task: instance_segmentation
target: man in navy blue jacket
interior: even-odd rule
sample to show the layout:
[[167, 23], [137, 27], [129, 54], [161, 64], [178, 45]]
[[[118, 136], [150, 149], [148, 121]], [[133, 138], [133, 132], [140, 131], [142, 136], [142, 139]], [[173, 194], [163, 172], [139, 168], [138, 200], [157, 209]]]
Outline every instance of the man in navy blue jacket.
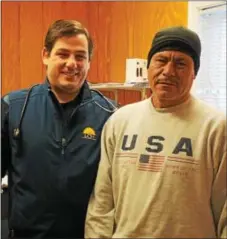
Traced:
[[9, 206], [9, 230], [11, 238], [82, 238], [84, 234], [84, 224], [88, 201], [94, 184], [100, 155], [100, 141], [101, 131], [105, 122], [116, 109], [115, 104], [97, 92], [90, 90], [86, 80], [89, 69], [93, 46], [92, 40], [87, 30], [79, 22], [70, 20], [58, 20], [51, 25], [46, 35], [44, 47], [42, 52], [43, 62], [46, 67], [47, 76], [44, 84], [36, 85], [29, 89], [12, 92], [2, 98], [2, 178], [8, 171], [9, 179], [9, 193], [10, 197]]

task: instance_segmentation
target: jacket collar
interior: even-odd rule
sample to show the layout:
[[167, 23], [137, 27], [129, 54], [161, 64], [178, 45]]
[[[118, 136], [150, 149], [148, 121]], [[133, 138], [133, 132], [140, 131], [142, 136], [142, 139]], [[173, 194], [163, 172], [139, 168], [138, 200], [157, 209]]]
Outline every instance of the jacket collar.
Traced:
[[[84, 83], [81, 88], [79, 93], [75, 98], [73, 101], [75, 100], [77, 101], [79, 96], [80, 101], [81, 103], [85, 101], [91, 100], [92, 98], [91, 91], [88, 84], [86, 80], [85, 79]], [[51, 85], [48, 79], [47, 77], [44, 83], [44, 86], [45, 90], [49, 91], [47, 92], [51, 91]]]

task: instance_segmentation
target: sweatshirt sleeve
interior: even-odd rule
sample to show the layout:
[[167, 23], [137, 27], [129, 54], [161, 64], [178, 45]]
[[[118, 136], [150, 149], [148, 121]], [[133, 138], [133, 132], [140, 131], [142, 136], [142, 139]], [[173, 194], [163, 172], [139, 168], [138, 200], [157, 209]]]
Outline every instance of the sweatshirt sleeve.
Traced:
[[114, 214], [115, 210], [112, 189], [112, 161], [114, 149], [113, 129], [108, 121], [103, 129], [102, 133], [101, 144], [101, 157], [94, 189], [91, 195], [90, 200], [88, 207], [85, 226], [85, 238], [112, 238], [114, 225]]
[[223, 125], [219, 125], [219, 129], [217, 134], [216, 135], [215, 140], [213, 144], [214, 169], [214, 175], [212, 191], [211, 200], [211, 204], [213, 212], [214, 218], [214, 220], [216, 227], [217, 238], [227, 238], [227, 190], [226, 175], [227, 177], [226, 170], [227, 165], [226, 162], [227, 154], [226, 143], [227, 145], [226, 138], [226, 122], [225, 119]]

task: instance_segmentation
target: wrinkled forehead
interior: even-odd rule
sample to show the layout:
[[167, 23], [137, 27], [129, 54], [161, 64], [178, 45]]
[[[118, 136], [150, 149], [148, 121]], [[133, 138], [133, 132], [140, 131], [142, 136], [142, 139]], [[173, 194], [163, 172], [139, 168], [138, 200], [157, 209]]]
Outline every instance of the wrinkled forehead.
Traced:
[[187, 53], [180, 51], [164, 49], [164, 50], [159, 51], [154, 54], [152, 58], [153, 59], [154, 59], [158, 57], [167, 58], [165, 59], [170, 59], [185, 60], [193, 62], [193, 60]]

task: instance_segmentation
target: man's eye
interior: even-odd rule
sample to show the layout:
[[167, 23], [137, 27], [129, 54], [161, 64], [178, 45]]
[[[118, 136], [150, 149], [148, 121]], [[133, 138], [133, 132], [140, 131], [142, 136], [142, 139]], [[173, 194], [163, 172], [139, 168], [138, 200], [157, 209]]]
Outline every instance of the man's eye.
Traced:
[[165, 63], [166, 61], [163, 59], [160, 58], [156, 60], [159, 62]]
[[62, 58], [67, 58], [68, 56], [68, 54], [66, 53], [58, 53], [57, 55]]
[[176, 62], [176, 64], [177, 66], [182, 68], [185, 67], [186, 64], [183, 62]]
[[82, 55], [76, 55], [76, 59], [79, 60], [87, 59], [86, 58], [86, 56]]
[[166, 64], [166, 60], [162, 58], [157, 58], [156, 60], [156, 64], [161, 66]]

